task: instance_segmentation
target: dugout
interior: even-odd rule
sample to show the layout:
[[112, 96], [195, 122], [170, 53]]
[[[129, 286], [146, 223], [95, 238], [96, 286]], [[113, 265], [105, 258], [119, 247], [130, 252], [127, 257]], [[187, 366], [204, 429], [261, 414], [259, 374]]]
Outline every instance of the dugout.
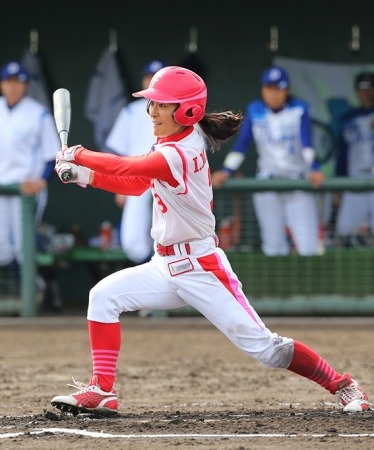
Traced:
[[[209, 92], [208, 106], [209, 110], [230, 108], [243, 110], [248, 102], [259, 94], [259, 78], [263, 69], [277, 56], [336, 63], [365, 64], [374, 62], [374, 29], [372, 25], [374, 3], [360, 0], [354, 3], [334, 0], [304, 3], [295, 0], [250, 4], [244, 0], [217, 6], [214, 2], [193, 0], [183, 5], [167, 0], [157, 4], [149, 0], [140, 3], [114, 0], [87, 3], [67, 0], [60, 9], [54, 2], [6, 2], [2, 9], [3, 22], [0, 31], [0, 62], [21, 58], [23, 52], [29, 45], [30, 29], [38, 29], [39, 39], [38, 53], [41, 59], [50, 94], [57, 88], [64, 87], [70, 90], [72, 99], [72, 118], [70, 142], [94, 148], [92, 124], [84, 117], [84, 104], [88, 83], [102, 50], [109, 45], [110, 30], [116, 29], [118, 48], [116, 54], [128, 94], [139, 88], [139, 74], [145, 62], [155, 58], [162, 59], [171, 64], [181, 64], [188, 54], [187, 46], [192, 26], [198, 30], [198, 49], [195, 55], [202, 64]], [[83, 190], [75, 186], [63, 186], [56, 176], [50, 183], [49, 201], [45, 214], [45, 221], [56, 225], [62, 232], [77, 224], [87, 238], [97, 235], [101, 221], [108, 219], [115, 225], [120, 217], [120, 211], [115, 205], [111, 194], [93, 189]], [[229, 144], [220, 152], [209, 156], [212, 169], [220, 167]], [[352, 52], [352, 28], [355, 24], [360, 27], [360, 48]], [[255, 153], [253, 151], [242, 170], [245, 176], [253, 174]], [[278, 30], [278, 50], [270, 51], [271, 30], [275, 25]], [[85, 291], [88, 280], [84, 273], [80, 276], [75, 272], [78, 291]]]

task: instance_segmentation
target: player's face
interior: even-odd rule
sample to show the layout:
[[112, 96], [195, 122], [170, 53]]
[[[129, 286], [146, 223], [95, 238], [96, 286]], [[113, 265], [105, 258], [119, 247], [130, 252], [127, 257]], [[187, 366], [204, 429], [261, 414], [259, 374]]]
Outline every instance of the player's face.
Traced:
[[286, 102], [287, 98], [289, 94], [289, 89], [281, 89], [277, 87], [277, 86], [273, 84], [262, 86], [261, 93], [262, 93], [262, 97], [264, 101], [268, 107], [275, 110], [281, 108]]
[[165, 137], [180, 133], [185, 127], [177, 123], [174, 119], [174, 112], [177, 108], [179, 104], [172, 104], [158, 103], [150, 100], [149, 105], [149, 113], [152, 121], [153, 127], [153, 132], [155, 136], [160, 137]]
[[360, 103], [363, 108], [368, 109], [374, 108], [374, 89], [370, 88], [371, 89], [357, 89], [357, 95], [359, 99]]
[[23, 97], [26, 92], [28, 85], [26, 82], [19, 81], [17, 77], [11, 77], [7, 79], [2, 81], [1, 82], [1, 90], [9, 106], [13, 106]]

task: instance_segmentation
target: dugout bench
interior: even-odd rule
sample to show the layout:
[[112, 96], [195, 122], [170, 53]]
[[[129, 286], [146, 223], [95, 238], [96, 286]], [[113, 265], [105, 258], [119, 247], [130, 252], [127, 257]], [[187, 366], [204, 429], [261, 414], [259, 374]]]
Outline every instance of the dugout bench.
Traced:
[[103, 250], [95, 247], [89, 247], [75, 246], [69, 250], [61, 253], [37, 253], [37, 263], [38, 271], [45, 283], [43, 297], [38, 308], [41, 312], [50, 310], [58, 312], [62, 307], [70, 303], [77, 306], [82, 303], [82, 299], [87, 299], [89, 290], [92, 287], [103, 278], [112, 273], [133, 264], [121, 248], [112, 248]]

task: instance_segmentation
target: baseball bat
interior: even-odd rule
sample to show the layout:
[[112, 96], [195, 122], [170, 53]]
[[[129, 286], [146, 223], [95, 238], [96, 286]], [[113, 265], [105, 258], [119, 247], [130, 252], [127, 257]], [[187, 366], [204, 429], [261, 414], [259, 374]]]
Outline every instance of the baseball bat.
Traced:
[[[67, 145], [70, 127], [71, 115], [71, 110], [70, 93], [67, 89], [63, 88], [58, 88], [53, 94], [53, 102], [54, 118], [61, 144], [61, 149], [63, 150], [67, 148]], [[61, 171], [61, 177], [64, 181], [68, 181], [73, 177], [71, 169], [68, 166], [66, 169]]]

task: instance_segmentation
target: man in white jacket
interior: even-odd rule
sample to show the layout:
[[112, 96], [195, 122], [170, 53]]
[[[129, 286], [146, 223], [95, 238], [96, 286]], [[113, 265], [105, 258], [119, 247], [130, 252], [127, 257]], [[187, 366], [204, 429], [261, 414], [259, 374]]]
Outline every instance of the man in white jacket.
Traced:
[[[148, 191], [139, 197], [119, 195], [115, 195], [115, 201], [123, 210], [120, 228], [120, 240], [122, 248], [134, 265], [140, 264], [148, 260], [153, 252], [152, 241], [150, 236], [151, 220], [151, 193]], [[106, 141], [106, 146], [112, 151], [120, 155], [134, 156], [148, 153], [154, 143], [155, 139], [147, 111], [147, 101], [144, 97], [130, 103], [122, 109]], [[142, 89], [148, 88], [152, 75], [165, 66], [161, 61], [155, 60], [145, 65], [142, 72]]]

